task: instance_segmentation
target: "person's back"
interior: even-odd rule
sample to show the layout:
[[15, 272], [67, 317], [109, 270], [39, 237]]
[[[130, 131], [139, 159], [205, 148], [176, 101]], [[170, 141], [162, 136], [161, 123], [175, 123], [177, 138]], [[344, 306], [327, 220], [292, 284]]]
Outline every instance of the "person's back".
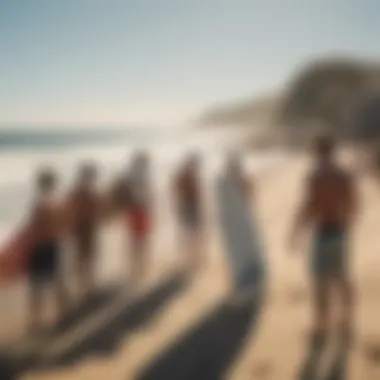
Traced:
[[69, 197], [70, 202], [73, 215], [73, 223], [90, 222], [94, 222], [98, 220], [100, 198], [96, 188], [97, 174], [95, 165], [85, 164], [79, 169], [78, 181]]
[[178, 205], [181, 213], [182, 211], [184, 214], [191, 213], [197, 213], [197, 216], [201, 211], [201, 196], [200, 181], [199, 174], [197, 168], [189, 167], [188, 169], [187, 167], [181, 171], [175, 180], [175, 195], [178, 200]]
[[310, 216], [317, 225], [329, 224], [338, 225], [342, 227], [348, 227], [351, 221], [352, 196], [351, 195], [351, 178], [344, 170], [335, 165], [325, 168], [319, 168], [312, 173], [310, 184], [310, 190], [311, 214]]
[[44, 170], [38, 177], [37, 182], [37, 192], [35, 200], [33, 204], [29, 221], [29, 228], [31, 232], [32, 240], [34, 246], [38, 246], [47, 242], [55, 241], [61, 237], [65, 226], [64, 222], [65, 220], [61, 206], [55, 191], [56, 189], [56, 178], [52, 171]]
[[72, 201], [73, 213], [73, 222], [75, 226], [79, 226], [84, 223], [89, 224], [96, 224], [99, 218], [98, 212], [99, 206], [99, 196], [94, 190], [85, 188], [78, 188], [73, 191], [71, 197]]
[[117, 177], [114, 181], [113, 185], [111, 187], [110, 193], [109, 197], [115, 211], [118, 213], [125, 211], [129, 207], [131, 200], [130, 202], [131, 197], [128, 184], [126, 179], [122, 177]]
[[33, 206], [32, 216], [31, 218], [33, 242], [34, 240], [36, 244], [46, 241], [53, 240], [59, 237], [62, 229], [62, 218], [60, 214], [60, 208], [58, 202], [54, 197], [46, 195], [41, 195], [37, 197]]
[[194, 204], [196, 204], [200, 196], [199, 193], [198, 182], [195, 173], [189, 172], [181, 173], [177, 180], [178, 191], [182, 197], [182, 201]]

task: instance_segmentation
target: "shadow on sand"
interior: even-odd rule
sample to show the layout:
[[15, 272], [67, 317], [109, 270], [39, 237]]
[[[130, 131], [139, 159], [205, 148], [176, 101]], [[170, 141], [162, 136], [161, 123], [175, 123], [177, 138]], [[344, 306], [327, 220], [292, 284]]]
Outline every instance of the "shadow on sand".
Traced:
[[41, 367], [51, 367], [71, 365], [90, 355], [103, 355], [108, 356], [114, 354], [119, 347], [119, 343], [126, 338], [127, 334], [141, 327], [162, 310], [168, 302], [184, 288], [185, 284], [185, 279], [179, 276], [174, 276], [167, 279], [161, 283], [144, 297], [135, 301], [131, 304], [126, 304], [124, 308], [113, 318], [93, 332], [81, 342], [72, 347], [61, 355], [46, 363], [41, 363]]
[[[42, 369], [42, 370], [62, 367], [72, 365], [90, 355], [112, 355], [117, 349], [121, 340], [125, 338], [128, 333], [140, 327], [161, 310], [170, 299], [183, 289], [186, 283], [184, 278], [176, 275], [165, 280], [143, 297], [125, 305], [121, 305], [121, 309], [118, 314], [96, 329], [90, 332], [90, 334], [81, 341], [74, 345], [57, 356], [48, 360], [41, 359], [38, 354], [27, 357], [7, 359], [5, 357], [0, 363], [5, 363], [4, 369], [10, 374], [6, 378], [0, 377], [3, 380], [17, 378], [16, 376], [31, 370]], [[63, 326], [69, 325], [74, 318], [70, 315], [70, 321], [63, 322]], [[102, 304], [103, 308], [107, 308], [110, 304]], [[54, 343], [50, 340], [47, 346]]]
[[[326, 336], [318, 342], [312, 339], [309, 345], [307, 354], [305, 359], [301, 366], [300, 372], [296, 380], [308, 380], [321, 379], [318, 376], [324, 357], [325, 352], [327, 351], [326, 342]], [[335, 348], [330, 359], [330, 363], [327, 372], [323, 378], [323, 380], [347, 380], [347, 371], [349, 351], [349, 346], [348, 342], [341, 339]]]
[[[61, 321], [44, 332], [40, 337], [44, 342], [45, 346], [57, 339], [68, 331], [73, 327], [81, 323], [89, 317], [106, 307], [109, 302], [110, 304], [121, 288], [114, 286], [109, 287], [95, 290], [89, 298], [72, 309], [65, 315]], [[30, 362], [35, 350], [26, 350], [25, 347], [28, 343], [26, 338], [22, 340], [1, 349], [0, 360], [0, 379], [12, 379], [18, 373], [22, 372], [26, 363]]]
[[253, 325], [257, 324], [262, 305], [263, 294], [259, 294], [256, 299], [240, 306], [221, 305], [213, 313], [194, 328], [182, 339], [172, 346], [147, 368], [142, 371], [135, 380], [168, 380], [172, 379], [191, 380], [217, 380], [221, 378], [236, 357], [245, 341], [247, 335]]

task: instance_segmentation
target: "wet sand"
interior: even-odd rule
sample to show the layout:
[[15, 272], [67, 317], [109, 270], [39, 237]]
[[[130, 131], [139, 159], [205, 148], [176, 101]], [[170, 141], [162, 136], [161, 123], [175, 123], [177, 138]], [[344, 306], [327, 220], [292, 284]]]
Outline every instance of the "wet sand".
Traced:
[[[278, 380], [302, 380], [301, 369], [308, 355], [308, 337], [310, 310], [310, 297], [306, 273], [306, 254], [302, 251], [291, 254], [287, 251], [286, 240], [307, 165], [306, 157], [296, 157], [283, 165], [257, 177], [257, 204], [266, 240], [269, 272], [266, 296], [263, 302], [256, 301], [246, 308], [230, 309], [223, 304], [229, 289], [228, 270], [216, 235], [211, 239], [207, 264], [199, 276], [164, 300], [164, 306], [151, 313], [143, 324], [133, 324], [128, 320], [129, 331], [121, 330], [117, 347], [97, 354], [84, 355], [79, 361], [55, 369], [27, 374], [21, 378], [28, 379], [72, 380], [77, 379], [149, 379], [160, 380], [166, 373], [191, 373], [185, 379]], [[338, 369], [324, 380], [374, 380], [380, 378], [380, 325], [378, 321], [380, 313], [380, 270], [379, 239], [380, 211], [380, 186], [365, 176], [360, 181], [361, 212], [354, 232], [352, 248], [353, 270], [356, 282], [357, 312], [355, 338], [350, 352], [337, 356]], [[20, 309], [13, 306], [2, 317], [4, 322], [12, 320], [12, 329], [2, 323], [0, 331], [3, 337], [12, 333], [21, 322]], [[115, 261], [107, 268], [107, 254], [103, 250], [100, 267], [107, 269], [102, 276], [103, 282], [110, 281], [120, 270], [120, 262]], [[170, 276], [174, 263], [155, 261], [155, 272], [151, 277], [151, 282]], [[110, 227], [106, 241], [113, 241], [115, 249], [120, 242], [116, 227]], [[326, 360], [326, 368], [320, 367], [327, 373], [330, 369]], [[343, 367], [347, 367], [347, 375], [343, 372]]]

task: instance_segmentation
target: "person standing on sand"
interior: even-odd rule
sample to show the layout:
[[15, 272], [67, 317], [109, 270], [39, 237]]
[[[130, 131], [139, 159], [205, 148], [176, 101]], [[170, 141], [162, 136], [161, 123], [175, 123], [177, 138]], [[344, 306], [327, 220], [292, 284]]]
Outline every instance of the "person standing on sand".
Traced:
[[186, 259], [188, 263], [187, 267], [190, 272], [197, 272], [200, 268], [202, 264], [204, 250], [203, 243], [203, 238], [205, 224], [204, 221], [204, 201], [201, 187], [200, 170], [200, 157], [196, 154], [192, 154], [186, 161], [184, 166], [177, 175], [174, 180], [173, 193], [173, 197], [175, 201], [176, 210], [175, 211], [178, 218], [178, 223], [181, 230], [181, 236], [184, 240], [181, 245], [185, 247], [186, 253]]
[[77, 184], [69, 196], [68, 203], [68, 209], [71, 214], [71, 232], [76, 254], [76, 260], [77, 274], [79, 282], [79, 287], [84, 294], [84, 296], [88, 296], [94, 285], [94, 270], [95, 260], [99, 231], [100, 220], [102, 216], [103, 208], [103, 201], [96, 189], [97, 181], [97, 168], [93, 165], [89, 163], [81, 166], [79, 170]]
[[37, 198], [33, 204], [30, 217], [27, 223], [27, 228], [30, 238], [30, 251], [27, 265], [29, 282], [30, 318], [30, 332], [38, 331], [42, 326], [41, 316], [42, 312], [43, 291], [52, 285], [57, 303], [57, 320], [64, 312], [66, 307], [67, 295], [60, 269], [61, 239], [66, 230], [66, 214], [56, 199], [57, 181], [57, 177], [53, 170], [45, 169], [38, 174], [36, 186], [37, 194]]
[[349, 271], [348, 235], [353, 223], [357, 208], [357, 198], [354, 181], [350, 173], [339, 166], [335, 160], [335, 144], [329, 137], [321, 137], [315, 144], [315, 154], [316, 166], [309, 175], [306, 182], [306, 198], [299, 211], [291, 237], [291, 249], [296, 248], [301, 230], [312, 226], [314, 230], [314, 241], [310, 259], [314, 300], [314, 313], [315, 323], [313, 337], [318, 341], [322, 340], [328, 327], [331, 302], [329, 298], [335, 289], [339, 292], [342, 306], [341, 319], [342, 336], [348, 339], [353, 317], [353, 295], [352, 282]]
[[152, 196], [150, 178], [150, 165], [149, 156], [144, 152], [138, 152], [132, 159], [130, 171], [127, 174], [125, 190], [127, 192], [124, 205], [125, 209], [126, 225], [130, 235], [130, 258], [131, 268], [130, 266], [131, 280], [133, 285], [138, 285], [146, 274], [147, 270], [147, 265], [148, 255], [152, 225]]

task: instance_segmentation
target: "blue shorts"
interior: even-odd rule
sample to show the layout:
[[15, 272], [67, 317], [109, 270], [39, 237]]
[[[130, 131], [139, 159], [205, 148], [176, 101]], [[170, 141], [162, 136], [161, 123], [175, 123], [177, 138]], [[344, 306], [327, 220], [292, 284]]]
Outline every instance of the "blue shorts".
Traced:
[[347, 236], [347, 232], [345, 228], [333, 226], [323, 226], [318, 228], [315, 234], [310, 260], [310, 267], [313, 277], [320, 279], [342, 278], [346, 275], [348, 263]]

